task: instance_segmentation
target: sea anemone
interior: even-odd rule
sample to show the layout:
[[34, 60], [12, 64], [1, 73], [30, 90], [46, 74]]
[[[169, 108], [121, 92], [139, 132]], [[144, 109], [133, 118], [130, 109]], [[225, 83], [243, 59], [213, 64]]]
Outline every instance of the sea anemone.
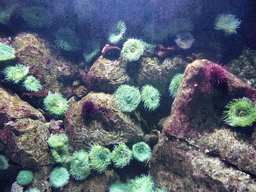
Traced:
[[67, 138], [66, 134], [51, 134], [51, 135], [47, 141], [49, 146], [53, 148], [59, 148], [63, 147], [67, 144], [68, 140], [68, 136]]
[[177, 46], [183, 49], [189, 49], [192, 45], [194, 41], [194, 38], [192, 34], [188, 32], [184, 33], [180, 33], [176, 35], [175, 44], [176, 42]]
[[222, 66], [218, 64], [214, 63], [212, 63], [208, 65], [205, 65], [205, 73], [206, 77], [211, 84], [215, 87], [220, 87], [227, 86], [228, 82], [227, 70]]
[[124, 22], [122, 21], [120, 21], [116, 23], [111, 29], [109, 35], [109, 39], [108, 39], [110, 43], [116, 44], [117, 43], [122, 39], [126, 31], [126, 26]]
[[77, 180], [82, 180], [86, 179], [89, 175], [91, 170], [89, 164], [89, 157], [87, 153], [85, 151], [81, 150], [73, 153], [73, 158], [71, 162], [70, 169], [70, 174]]
[[90, 100], [87, 100], [83, 102], [82, 107], [82, 113], [84, 117], [89, 118], [93, 116], [97, 111], [96, 105]]
[[224, 121], [229, 125], [233, 127], [241, 126], [240, 127], [252, 126], [252, 125], [256, 120], [256, 111], [255, 106], [248, 98], [244, 97], [241, 99], [242, 98], [232, 100], [231, 102], [227, 104], [225, 108], [228, 110], [226, 111], [224, 111]]
[[0, 61], [5, 61], [15, 59], [15, 49], [9, 45], [0, 42]]
[[131, 62], [139, 60], [139, 58], [143, 55], [144, 51], [144, 47], [140, 40], [131, 38], [124, 43], [121, 53], [125, 59]]
[[154, 190], [154, 186], [155, 186], [154, 182], [150, 176], [142, 175], [139, 177], [135, 177], [135, 179], [130, 180], [128, 187], [129, 188], [128, 192], [153, 192]]
[[115, 167], [122, 168], [130, 163], [130, 161], [132, 158], [133, 154], [131, 150], [123, 143], [116, 146], [115, 145], [115, 149], [111, 152], [111, 158], [114, 163]]
[[55, 35], [55, 42], [57, 46], [61, 49], [65, 50], [66, 51], [72, 52], [76, 51], [80, 49], [79, 44], [80, 44], [80, 40], [72, 29], [68, 28], [60, 28]]
[[22, 18], [32, 27], [38, 28], [47, 27], [52, 23], [52, 18], [53, 18], [50, 12], [50, 11], [43, 7], [37, 6], [33, 6], [28, 8], [23, 9], [23, 13]]
[[144, 142], [140, 142], [135, 144], [132, 146], [133, 157], [138, 160], [138, 161], [143, 162], [150, 159], [152, 153], [151, 151], [151, 147], [150, 149], [149, 145]]
[[42, 88], [42, 87], [39, 80], [38, 80], [33, 76], [29, 76], [27, 77], [26, 78], [24, 82], [23, 81], [23, 86], [25, 87], [27, 91], [32, 91], [36, 92], [41, 90]]
[[66, 111], [68, 107], [67, 100], [59, 93], [53, 93], [49, 92], [47, 96], [45, 97], [43, 101], [45, 108], [45, 110], [49, 111], [50, 113], [54, 115], [59, 116], [63, 115]]
[[128, 190], [128, 186], [126, 184], [119, 181], [118, 181], [114, 183], [110, 186], [109, 191], [110, 192], [127, 192]]
[[148, 109], [149, 110], [154, 111], [160, 104], [160, 94], [158, 90], [152, 86], [150, 85], [146, 85], [142, 87], [141, 97], [143, 102], [144, 102], [144, 108]]
[[93, 169], [99, 172], [102, 172], [106, 170], [109, 164], [110, 166], [111, 162], [110, 155], [110, 151], [109, 149], [104, 147], [97, 144], [94, 144], [91, 149], [89, 154], [90, 158], [91, 165], [92, 169]]
[[59, 188], [64, 186], [65, 185], [69, 182], [69, 177], [70, 177], [69, 173], [67, 169], [63, 167], [58, 167], [54, 168], [50, 175], [50, 182], [51, 186], [56, 187], [54, 188]]
[[240, 24], [241, 24], [241, 20], [238, 19], [234, 16], [236, 15], [228, 14], [221, 14], [217, 16], [215, 20], [215, 29], [219, 30], [223, 30], [227, 35], [235, 34], [236, 33], [236, 29], [239, 28]]
[[33, 172], [29, 170], [23, 170], [19, 172], [17, 178], [16, 177], [17, 182], [21, 185], [27, 185], [31, 183], [32, 183], [33, 179], [34, 179]]
[[183, 74], [179, 73], [175, 75], [172, 80], [169, 86], [169, 90], [170, 94], [174, 99], [177, 93], [178, 88], [181, 80], [183, 76]]
[[132, 87], [134, 86], [125, 85], [121, 85], [116, 91], [114, 95], [114, 99], [116, 104], [121, 111], [126, 112], [130, 112], [135, 110], [139, 104], [141, 100], [141, 96], [139, 91], [138, 88]]
[[7, 160], [6, 156], [2, 155], [0, 155], [0, 170], [4, 170], [8, 168], [9, 167], [8, 158]]
[[87, 43], [83, 54], [84, 60], [88, 63], [90, 63], [93, 59], [100, 51], [100, 44], [99, 40], [93, 39], [91, 41]]
[[29, 67], [28, 67], [24, 65], [18, 64], [15, 66], [9, 66], [4, 69], [3, 72], [5, 76], [5, 79], [8, 81], [10, 81], [14, 83], [18, 83], [19, 82], [25, 78], [29, 71]]

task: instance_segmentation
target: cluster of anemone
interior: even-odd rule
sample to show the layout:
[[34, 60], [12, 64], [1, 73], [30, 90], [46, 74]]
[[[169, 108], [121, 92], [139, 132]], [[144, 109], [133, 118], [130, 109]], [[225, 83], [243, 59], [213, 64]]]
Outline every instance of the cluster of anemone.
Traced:
[[53, 93], [49, 92], [47, 96], [45, 97], [43, 101], [45, 110], [50, 112], [52, 114], [56, 116], [60, 116], [64, 115], [68, 107], [68, 103], [66, 99], [59, 93]]
[[240, 27], [241, 21], [234, 16], [236, 15], [230, 14], [221, 14], [217, 16], [215, 20], [215, 29], [219, 30], [223, 30], [227, 35], [235, 34], [236, 33], [236, 29]]
[[57, 46], [61, 49], [65, 50], [66, 51], [72, 52], [76, 51], [80, 49], [80, 40], [73, 30], [69, 28], [62, 28], [58, 30], [55, 35], [55, 42]]
[[169, 86], [169, 90], [170, 94], [174, 99], [177, 93], [178, 88], [181, 80], [183, 76], [183, 74], [179, 73], [175, 75], [172, 80]]
[[229, 125], [233, 127], [237, 127], [239, 126], [241, 127], [252, 126], [253, 124], [256, 120], [256, 111], [254, 103], [252, 103], [252, 101], [245, 97], [243, 98], [235, 99], [228, 103], [225, 108], [228, 110], [224, 111], [224, 121]]
[[121, 53], [126, 60], [130, 62], [133, 62], [139, 60], [141, 56], [142, 56], [144, 52], [144, 48], [143, 44], [140, 40], [131, 38], [124, 43]]
[[109, 35], [109, 39], [108, 39], [110, 43], [116, 44], [117, 43], [122, 39], [123, 39], [123, 37], [126, 31], [126, 26], [124, 22], [122, 21], [120, 21], [116, 23], [111, 29]]

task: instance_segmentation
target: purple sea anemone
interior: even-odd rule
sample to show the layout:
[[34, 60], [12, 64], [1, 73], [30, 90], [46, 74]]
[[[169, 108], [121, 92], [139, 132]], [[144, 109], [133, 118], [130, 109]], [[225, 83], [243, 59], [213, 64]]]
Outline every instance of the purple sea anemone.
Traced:
[[93, 116], [97, 111], [96, 105], [90, 100], [87, 100], [83, 102], [82, 107], [82, 114], [85, 116], [83, 117], [89, 118]]
[[222, 66], [218, 64], [214, 63], [212, 63], [210, 64], [205, 66], [205, 73], [208, 80], [214, 87], [220, 87], [227, 86], [228, 80], [227, 74], [227, 70]]

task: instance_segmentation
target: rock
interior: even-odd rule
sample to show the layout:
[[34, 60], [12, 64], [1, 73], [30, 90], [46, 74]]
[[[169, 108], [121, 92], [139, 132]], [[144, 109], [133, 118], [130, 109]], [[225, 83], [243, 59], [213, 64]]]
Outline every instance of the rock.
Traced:
[[[65, 131], [69, 138], [69, 142], [74, 148], [79, 149], [83, 144], [87, 149], [89, 144], [93, 143], [97, 143], [104, 146], [114, 144], [125, 142], [130, 142], [133, 140], [140, 140], [143, 135], [142, 129], [133, 116], [132, 118], [127, 114], [123, 113], [118, 109], [113, 100], [113, 95], [102, 93], [98, 93], [90, 92], [90, 93], [81, 99], [81, 100], [70, 105], [68, 110], [65, 116], [64, 125]], [[97, 111], [91, 118], [87, 118], [83, 116], [82, 111], [82, 105], [85, 100], [90, 100], [96, 105]]]

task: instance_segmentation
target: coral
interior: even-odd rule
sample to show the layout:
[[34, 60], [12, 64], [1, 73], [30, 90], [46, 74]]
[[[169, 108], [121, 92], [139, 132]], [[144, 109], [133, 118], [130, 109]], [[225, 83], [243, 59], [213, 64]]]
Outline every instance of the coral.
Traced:
[[128, 186], [126, 184], [119, 181], [118, 181], [114, 183], [110, 186], [109, 191], [110, 192], [127, 192], [128, 190]]
[[179, 73], [175, 75], [172, 80], [169, 86], [169, 90], [170, 94], [174, 99], [177, 93], [178, 88], [181, 80], [183, 76], [183, 74]]
[[121, 111], [126, 112], [130, 112], [135, 110], [139, 104], [141, 100], [141, 96], [139, 91], [138, 88], [132, 87], [134, 86], [125, 85], [121, 85], [116, 91], [114, 95], [114, 99], [116, 104]]
[[8, 168], [9, 166], [8, 160], [4, 155], [0, 155], [0, 170], [4, 170]]
[[87, 100], [83, 102], [82, 107], [82, 113], [84, 117], [89, 118], [93, 116], [97, 111], [97, 109], [94, 103], [90, 100]]
[[126, 26], [124, 22], [122, 21], [120, 21], [116, 23], [111, 29], [109, 35], [109, 39], [108, 39], [110, 43], [116, 44], [117, 43], [122, 39], [126, 31]]
[[14, 83], [18, 83], [19, 82], [25, 78], [29, 71], [29, 67], [28, 67], [24, 65], [18, 64], [15, 66], [9, 66], [5, 68], [3, 72], [5, 76], [5, 79], [8, 81], [10, 81]]
[[136, 177], [135, 179], [130, 180], [128, 187], [129, 187], [128, 192], [153, 192], [154, 190], [154, 184], [155, 186], [154, 182], [150, 176], [142, 175], [140, 177]]
[[229, 125], [235, 127], [239, 126], [243, 127], [250, 126], [256, 121], [256, 111], [255, 106], [248, 98], [244, 97], [241, 99], [242, 98], [232, 100], [231, 102], [227, 104], [225, 108], [228, 110], [226, 111], [224, 111], [224, 121]]
[[42, 87], [39, 80], [38, 80], [33, 76], [29, 76], [27, 77], [26, 78], [24, 82], [23, 81], [23, 86], [25, 87], [27, 91], [32, 91], [36, 92], [41, 90], [42, 88]]
[[58, 47], [63, 50], [72, 52], [76, 51], [80, 49], [79, 44], [80, 44], [80, 40], [72, 29], [68, 28], [62, 28], [58, 30], [55, 35], [55, 42]]
[[124, 43], [121, 53], [125, 59], [131, 62], [139, 60], [139, 58], [143, 55], [144, 51], [144, 47], [140, 40], [131, 38]]
[[112, 160], [114, 163], [115, 167], [122, 168], [130, 163], [130, 161], [132, 158], [133, 154], [131, 150], [123, 143], [116, 146], [115, 145], [115, 149], [111, 152], [111, 156], [110, 156]]
[[206, 77], [211, 84], [215, 87], [221, 87], [226, 86], [228, 82], [227, 71], [224, 67], [220, 65], [215, 63], [212, 63], [208, 65], [205, 65], [205, 73]]
[[110, 166], [111, 162], [110, 155], [110, 151], [109, 149], [99, 145], [95, 144], [91, 147], [90, 153], [89, 153], [91, 165], [92, 169], [93, 169], [99, 172], [102, 172], [106, 170], [109, 164]]
[[176, 42], [177, 46], [183, 49], [189, 49], [192, 45], [194, 41], [194, 38], [191, 33], [187, 32], [185, 33], [180, 33], [176, 35], [175, 44]]
[[238, 19], [234, 16], [236, 15], [228, 14], [221, 14], [217, 16], [215, 20], [215, 29], [218, 30], [222, 30], [228, 35], [234, 34], [236, 33], [236, 29], [239, 28], [240, 24], [241, 24], [241, 20]]
[[33, 172], [29, 170], [23, 170], [19, 172], [17, 177], [16, 179], [18, 183], [18, 184], [23, 185], [27, 185], [31, 183], [32, 183], [33, 179], [34, 179]]
[[85, 151], [81, 150], [73, 153], [73, 158], [71, 162], [70, 169], [70, 174], [77, 180], [83, 180], [87, 178], [89, 176], [90, 172], [89, 159], [88, 155]]
[[38, 6], [32, 6], [28, 8], [24, 8], [23, 11], [22, 17], [24, 21], [26, 21], [31, 27], [40, 28], [49, 26], [52, 22], [52, 16], [50, 12], [46, 8]]
[[149, 110], [154, 111], [160, 104], [160, 94], [158, 90], [152, 86], [150, 85], [146, 85], [142, 87], [141, 97], [143, 102], [144, 102], [144, 108], [148, 109]]
[[9, 45], [0, 42], [0, 61], [3, 61], [15, 59], [15, 49]]
[[140, 142], [135, 144], [132, 146], [133, 157], [138, 160], [138, 161], [143, 162], [150, 159], [152, 153], [151, 151], [151, 147], [150, 149], [149, 145], [144, 142]]
[[59, 188], [64, 186], [65, 185], [69, 182], [69, 177], [70, 177], [69, 173], [67, 169], [63, 167], [55, 167], [51, 173], [50, 176], [50, 180], [51, 186], [56, 187], [54, 188]]
[[47, 96], [45, 97], [43, 101], [45, 109], [46, 110], [50, 112], [50, 113], [54, 115], [59, 116], [63, 115], [66, 111], [68, 107], [67, 100], [59, 93], [53, 93], [49, 92]]
[[47, 141], [49, 146], [53, 148], [60, 148], [64, 147], [67, 144], [68, 140], [68, 136], [67, 138], [66, 134], [51, 134], [51, 135]]
[[100, 42], [98, 40], [95, 39], [91, 40], [88, 44], [87, 42], [86, 46], [83, 56], [85, 60], [87, 63], [91, 62], [94, 57], [100, 52]]

